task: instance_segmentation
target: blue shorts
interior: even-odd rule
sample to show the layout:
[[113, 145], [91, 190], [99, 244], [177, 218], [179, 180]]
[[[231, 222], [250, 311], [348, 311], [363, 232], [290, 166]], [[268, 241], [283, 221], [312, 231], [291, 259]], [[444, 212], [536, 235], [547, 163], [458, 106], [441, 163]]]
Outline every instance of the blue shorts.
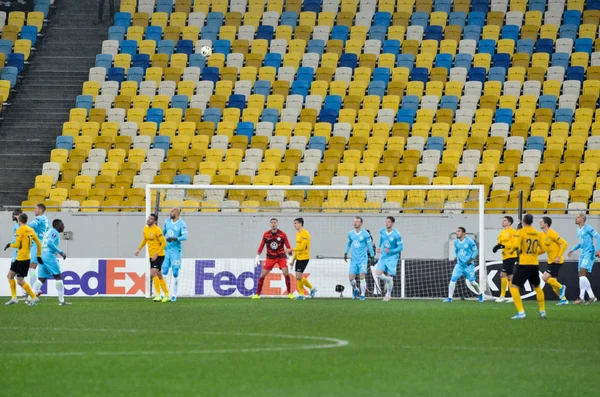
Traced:
[[43, 278], [48, 279], [52, 278], [57, 275], [61, 274], [61, 272], [58, 260], [56, 257], [43, 257], [42, 259], [44, 263], [38, 265], [38, 278]]
[[37, 260], [38, 254], [37, 249], [37, 245], [34, 243], [31, 247], [30, 249], [30, 253], [31, 257], [30, 262], [33, 263], [37, 264]]
[[174, 269], [173, 270], [174, 275], [178, 275], [179, 269], [181, 268], [182, 254], [181, 252], [174, 252], [166, 251], [165, 259], [162, 265], [162, 271], [163, 275], [168, 275], [170, 269]]
[[350, 263], [349, 274], [353, 275], [362, 274], [366, 274], [367, 272], [367, 259], [363, 260], [365, 261], [352, 261], [351, 259]]
[[458, 281], [463, 275], [468, 281], [472, 282], [476, 280], [475, 273], [475, 265], [469, 265], [457, 263], [454, 268], [452, 274], [451, 279], [452, 283]]
[[595, 260], [595, 255], [592, 251], [592, 253], [582, 253], [580, 257], [579, 256], [578, 267], [578, 271], [582, 268], [587, 270], [587, 271], [591, 273], [593, 269]]
[[391, 276], [395, 276], [398, 262], [398, 258], [396, 257], [383, 257], [385, 258], [380, 258], [376, 266], [376, 270], [384, 272]]

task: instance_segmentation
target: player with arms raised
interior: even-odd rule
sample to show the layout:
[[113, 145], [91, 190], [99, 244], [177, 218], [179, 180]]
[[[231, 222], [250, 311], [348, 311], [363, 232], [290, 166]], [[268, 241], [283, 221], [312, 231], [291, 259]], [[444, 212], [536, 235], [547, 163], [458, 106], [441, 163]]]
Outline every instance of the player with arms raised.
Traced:
[[[22, 212], [18, 217], [19, 221], [19, 227], [16, 232], [16, 238], [14, 242], [6, 245], [4, 249], [13, 248], [17, 248], [18, 250], [16, 259], [12, 264], [7, 276], [9, 282], [12, 298], [6, 304], [7, 306], [18, 303], [16, 285], [19, 284], [31, 299], [30, 305], [34, 305], [39, 301], [30, 286], [24, 279], [27, 275], [31, 260], [31, 245], [35, 243], [37, 247], [36, 252], [42, 252], [42, 244], [32, 228], [27, 225], [28, 215]], [[43, 263], [41, 257], [38, 257], [36, 263]], [[15, 282], [15, 276], [17, 279]]]
[[[575, 223], [578, 227], [577, 231], [578, 243], [574, 248], [567, 253], [569, 257], [576, 251], [581, 249], [578, 265], [580, 292], [579, 299], [574, 302], [574, 304], [582, 304], [585, 300], [585, 293], [588, 292], [589, 299], [585, 304], [590, 304], [596, 302], [597, 300], [592, 289], [591, 284], [587, 276], [588, 272], [591, 273], [593, 269], [595, 258], [595, 251], [593, 241], [595, 237], [597, 242], [600, 246], [600, 236], [594, 228], [585, 223], [587, 218], [584, 212], [577, 216]], [[596, 256], [600, 256], [600, 251], [597, 251]]]
[[171, 294], [171, 301], [175, 302], [177, 298], [179, 269], [180, 271], [182, 260], [182, 242], [187, 240], [188, 236], [186, 223], [180, 218], [180, 214], [181, 210], [178, 208], [173, 208], [170, 212], [170, 218], [165, 223], [163, 227], [163, 235], [165, 236], [167, 244], [165, 260], [162, 266], [162, 273], [164, 277], [168, 276], [169, 271], [172, 267], [173, 273], [172, 283], [170, 288]]
[[390, 301], [393, 287], [393, 277], [395, 277], [400, 254], [403, 249], [403, 244], [401, 236], [397, 229], [394, 228], [395, 220], [394, 216], [387, 216], [385, 223], [385, 227], [380, 229], [380, 236], [379, 245], [377, 252], [381, 255], [376, 267], [376, 274], [377, 278], [385, 283], [386, 289], [385, 296], [383, 301]]
[[500, 233], [497, 240], [497, 244], [493, 249], [494, 254], [500, 249], [502, 249], [502, 257], [501, 284], [500, 297], [495, 301], [498, 303], [506, 302], [506, 292], [509, 287], [512, 280], [515, 266], [517, 262], [517, 253], [515, 249], [506, 248], [506, 244], [510, 244], [517, 232], [512, 226], [513, 222], [513, 218], [509, 216], [505, 216], [502, 220], [502, 225], [503, 229]]
[[[50, 226], [49, 220], [45, 214], [46, 209], [45, 205], [40, 203], [36, 205], [34, 209], [34, 213], [37, 217], [27, 225], [32, 228], [40, 241], [43, 239]], [[34, 284], [37, 279], [37, 270], [38, 263], [36, 259], [41, 256], [41, 251], [37, 251], [37, 247], [34, 243], [31, 247], [32, 251], [30, 256], [31, 260], [29, 272], [29, 277], [30, 285], [34, 286]]]
[[552, 220], [550, 217], [544, 216], [540, 222], [540, 227], [542, 231], [541, 235], [548, 258], [548, 265], [547, 269], [542, 276], [543, 281], [550, 285], [555, 293], [560, 299], [557, 305], [565, 305], [569, 303], [565, 296], [566, 286], [558, 282], [557, 278], [560, 270], [564, 262], [563, 256], [567, 248], [568, 244], [565, 240], [561, 238], [557, 232], [551, 228]]
[[263, 266], [255, 294], [252, 297], [252, 299], [259, 299], [261, 294], [265, 278], [273, 269], [276, 265], [280, 269], [283, 274], [285, 280], [287, 293], [290, 299], [295, 299], [295, 297], [291, 292], [291, 283], [287, 263], [286, 248], [291, 251], [291, 246], [285, 233], [278, 229], [278, 221], [275, 217], [270, 220], [271, 228], [263, 234], [257, 253], [255, 260], [255, 266], [260, 265], [260, 256], [265, 246], [267, 247], [267, 258]]
[[350, 262], [349, 277], [353, 292], [352, 300], [357, 298], [359, 291], [356, 280], [356, 275], [360, 276], [360, 300], [365, 300], [366, 286], [366, 276], [368, 261], [368, 257], [374, 257], [373, 244], [370, 234], [366, 230], [362, 229], [363, 219], [357, 216], [354, 220], [354, 230], [349, 231], [347, 246], [344, 255], [344, 260], [347, 262], [348, 253], [352, 250]]
[[533, 287], [536, 294], [536, 298], [538, 302], [540, 318], [546, 318], [545, 303], [545, 298], [543, 290], [540, 285], [539, 268], [539, 260], [538, 256], [545, 252], [545, 247], [543, 243], [542, 235], [532, 227], [534, 217], [530, 214], [526, 214], [523, 218], [523, 228], [518, 230], [513, 240], [507, 247], [519, 250], [519, 263], [515, 272], [511, 288], [511, 294], [516, 308], [518, 312], [512, 319], [523, 319], [526, 317], [519, 289], [523, 287], [528, 280]]
[[59, 219], [55, 219], [52, 223], [52, 228], [46, 234], [42, 242], [42, 258], [43, 262], [38, 267], [38, 278], [33, 287], [34, 292], [37, 296], [43, 285], [48, 278], [54, 278], [56, 281], [56, 287], [59, 303], [59, 305], [70, 305], [70, 302], [66, 302], [64, 298], [64, 285], [62, 279], [61, 271], [57, 257], [59, 255], [66, 260], [66, 254], [59, 249], [60, 239], [60, 235], [64, 230], [64, 223]]
[[292, 222], [297, 232], [296, 237], [296, 247], [290, 251], [294, 253], [294, 255], [291, 259], [292, 269], [295, 261], [295, 268], [297, 288], [299, 295], [295, 298], [302, 301], [305, 297], [304, 290], [305, 287], [309, 289], [309, 297], [313, 298], [316, 292], [316, 288], [314, 288], [309, 281], [305, 278], [303, 274], [306, 269], [310, 259], [310, 234], [304, 227], [304, 222], [303, 218], [297, 218]]
[[[156, 295], [154, 299], [155, 302], [162, 301], [163, 303], [169, 301], [169, 292], [167, 286], [166, 281], [162, 275], [162, 264], [164, 263], [166, 242], [162, 231], [157, 225], [158, 215], [153, 213], [149, 215], [146, 226], [144, 227], [143, 234], [143, 239], [134, 255], [137, 256], [147, 243], [150, 259], [151, 271], [151, 275], [156, 292]], [[161, 287], [164, 294], [164, 298], [161, 298]]]
[[474, 261], [478, 255], [477, 245], [475, 243], [470, 237], [466, 236], [466, 229], [462, 226], [457, 229], [456, 233], [457, 237], [454, 242], [454, 251], [456, 258], [456, 264], [453, 270], [450, 282], [448, 287], [449, 291], [448, 297], [442, 301], [448, 303], [453, 301], [453, 295], [457, 281], [464, 275], [467, 287], [477, 294], [479, 302], [484, 302], [484, 298], [482, 293], [479, 289], [479, 285], [476, 281]]

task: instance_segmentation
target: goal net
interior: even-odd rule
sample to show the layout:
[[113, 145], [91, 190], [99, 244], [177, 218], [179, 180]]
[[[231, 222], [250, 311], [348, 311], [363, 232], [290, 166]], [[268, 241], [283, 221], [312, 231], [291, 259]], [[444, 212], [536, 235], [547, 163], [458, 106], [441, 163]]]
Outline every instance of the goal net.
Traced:
[[[255, 266], [255, 259], [263, 234], [270, 229], [270, 219], [277, 218], [279, 229], [286, 233], [292, 248], [296, 245], [296, 232], [292, 222], [297, 218], [304, 218], [304, 228], [311, 234], [310, 261], [303, 275], [318, 290], [317, 297], [350, 297], [352, 293], [349, 281], [349, 264], [343, 258], [356, 216], [363, 219], [362, 228], [370, 232], [376, 249], [380, 242], [380, 232], [388, 216], [396, 218], [394, 226], [401, 234], [404, 248], [397, 265], [392, 296], [398, 298], [442, 298], [447, 296], [449, 282], [455, 262], [453, 244], [458, 226], [464, 226], [480, 248], [475, 262], [477, 278], [482, 290], [486, 291], [487, 278], [484, 256], [484, 187], [469, 185], [357, 185], [355, 176], [354, 185], [308, 186], [248, 185], [147, 185], [146, 190], [146, 215], [157, 212], [161, 228], [173, 208], [181, 208], [181, 218], [187, 223], [188, 240], [183, 243], [183, 259], [178, 281], [177, 297], [246, 297], [254, 294], [266, 252], [262, 251], [260, 266]], [[276, 267], [265, 279], [262, 296], [287, 297], [285, 278]], [[366, 276], [367, 296], [382, 296], [382, 286], [376, 276], [378, 253], [369, 265]], [[456, 286], [454, 298], [475, 298], [462, 279]], [[290, 270], [292, 292], [297, 295], [295, 272]], [[153, 292], [148, 279], [147, 297], [151, 297]]]

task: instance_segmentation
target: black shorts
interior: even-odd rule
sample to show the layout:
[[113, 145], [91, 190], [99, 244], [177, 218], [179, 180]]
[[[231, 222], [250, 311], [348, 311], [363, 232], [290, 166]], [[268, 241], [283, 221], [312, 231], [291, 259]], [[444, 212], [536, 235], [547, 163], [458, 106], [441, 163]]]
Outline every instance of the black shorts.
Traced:
[[158, 256], [156, 260], [154, 261], [150, 260], [150, 262], [151, 268], [161, 270], [163, 262], [164, 262], [165, 256]]
[[515, 272], [511, 283], [519, 287], [523, 287], [528, 280], [532, 288], [540, 285], [539, 269], [539, 265], [518, 265]]
[[298, 272], [303, 273], [306, 269], [309, 262], [309, 259], [304, 259], [306, 260], [296, 260], [295, 265], [295, 271]]
[[517, 262], [517, 258], [515, 257], [513, 258], [508, 258], [503, 260], [502, 268], [502, 272], [508, 275], [513, 275], [515, 266]]
[[30, 260], [26, 260], [22, 261], [17, 260], [11, 263], [11, 265], [10, 270], [16, 273], [17, 277], [27, 277], [30, 265]]
[[552, 277], [557, 278], [561, 268], [562, 268], [562, 264], [558, 264], [552, 263], [550, 265], [549, 263], [546, 272], [550, 274]]

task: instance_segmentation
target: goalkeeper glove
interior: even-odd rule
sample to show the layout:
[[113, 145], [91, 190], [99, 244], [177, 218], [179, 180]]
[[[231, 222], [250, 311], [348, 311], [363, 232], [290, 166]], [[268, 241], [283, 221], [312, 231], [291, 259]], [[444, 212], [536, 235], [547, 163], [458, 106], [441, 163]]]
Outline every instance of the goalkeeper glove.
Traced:
[[344, 255], [344, 260], [347, 264], [348, 255], [346, 252]]
[[9, 242], [8, 245], [7, 243], [4, 249], [4, 251], [5, 251], [10, 248], [10, 244], [11, 245]]
[[37, 257], [37, 263], [39, 264], [43, 264], [42, 258], [41, 257]]
[[260, 262], [260, 255], [257, 255], [255, 259], [254, 265], [256, 266], [254, 267], [259, 266]]
[[501, 244], [497, 244], [493, 249], [493, 253], [495, 253], [500, 249], [504, 249], [505, 247], [505, 246]]
[[62, 256], [63, 260], [66, 260], [67, 259], [67, 255], [63, 252], [61, 252], [60, 255]]
[[165, 240], [168, 242], [173, 242], [177, 241], [177, 238], [175, 237], [170, 237]]

